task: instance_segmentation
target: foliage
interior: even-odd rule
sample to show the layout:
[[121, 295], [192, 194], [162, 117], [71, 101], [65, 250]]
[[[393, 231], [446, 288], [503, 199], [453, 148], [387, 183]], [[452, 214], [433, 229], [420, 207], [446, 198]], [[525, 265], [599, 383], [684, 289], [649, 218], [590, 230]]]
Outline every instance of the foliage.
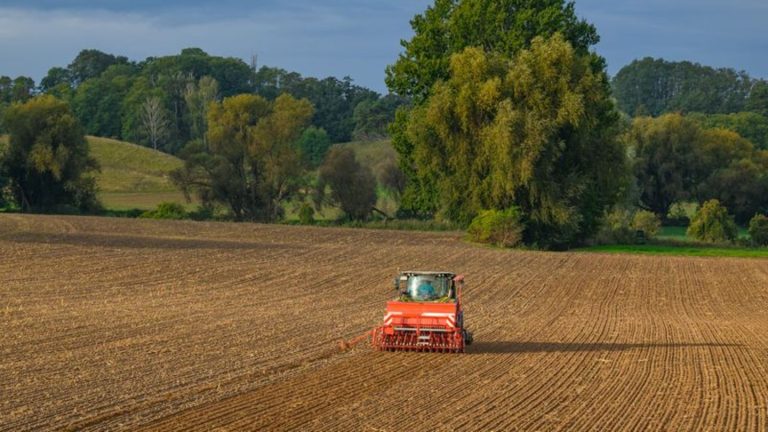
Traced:
[[376, 140], [384, 138], [388, 135], [388, 125], [394, 121], [395, 113], [399, 107], [408, 105], [408, 99], [391, 94], [379, 99], [363, 99], [354, 109], [353, 118], [355, 127], [352, 136], [356, 140]]
[[655, 119], [647, 117], [636, 118], [626, 136], [626, 141], [634, 156], [633, 167], [641, 192], [639, 205], [659, 215], [668, 215], [672, 203], [692, 200], [700, 202], [716, 197], [736, 212], [737, 219], [742, 222], [768, 203], [767, 198], [758, 192], [766, 185], [766, 169], [768, 160], [763, 152], [756, 151], [751, 143], [732, 131], [721, 129], [702, 129], [697, 122], [677, 114], [667, 114]]
[[325, 130], [333, 143], [346, 142], [350, 140], [355, 126], [353, 115], [355, 107], [360, 103], [367, 100], [375, 101], [380, 98], [376, 92], [360, 86], [354, 85], [351, 78], [345, 76], [342, 80], [332, 77], [320, 79], [310, 77], [306, 78], [295, 72], [290, 72], [277, 68], [262, 67], [255, 75], [255, 88], [257, 93], [269, 99], [273, 99], [283, 93], [287, 93], [297, 98], [306, 98], [317, 108], [311, 122], [315, 126]]
[[653, 238], [659, 233], [661, 226], [661, 220], [657, 215], [651, 212], [643, 210], [636, 211], [632, 217], [631, 228], [637, 231], [642, 231], [646, 238]]
[[315, 168], [321, 164], [327, 152], [331, 145], [331, 141], [329, 136], [323, 129], [311, 126], [302, 133], [302, 134], [298, 141], [297, 145], [302, 154], [303, 158], [307, 161], [310, 167]]
[[141, 218], [160, 219], [164, 219], [181, 220], [189, 218], [189, 217], [183, 205], [173, 202], [164, 202], [159, 204], [155, 210], [147, 211], [140, 215]]
[[[128, 58], [121, 56], [117, 57], [94, 49], [87, 49], [81, 51], [72, 62], [68, 66], [66, 75], [75, 85], [79, 85], [89, 79], [98, 77], [111, 66], [117, 64], [128, 64]], [[55, 71], [55, 75], [65, 75], [60, 71]], [[52, 76], [49, 70], [48, 77]]]
[[472, 220], [467, 231], [470, 240], [481, 243], [486, 243], [502, 247], [517, 247], [522, 241], [523, 225], [521, 222], [521, 215], [519, 209], [514, 207], [503, 210], [483, 210]]
[[768, 160], [762, 160], [758, 158], [746, 158], [735, 160], [726, 166], [713, 172], [707, 180], [701, 186], [701, 199], [716, 198], [732, 211], [736, 221], [741, 224], [746, 224], [754, 214], [768, 211], [768, 165]]
[[330, 186], [331, 192], [330, 201], [339, 206], [348, 218], [354, 220], [364, 220], [369, 216], [376, 201], [376, 181], [370, 169], [357, 161], [354, 153], [350, 148], [335, 146], [328, 153], [319, 171], [319, 182], [317, 188], [319, 195], [318, 201], [322, 201], [325, 195], [326, 186]]
[[728, 213], [727, 209], [721, 205], [718, 200], [714, 199], [705, 202], [693, 218], [687, 231], [687, 235], [696, 239], [709, 242], [732, 241], [736, 239], [738, 234], [738, 229], [733, 219]]
[[631, 226], [633, 221], [633, 215], [631, 211], [623, 208], [614, 208], [607, 214], [594, 239], [597, 244], [631, 244], [635, 243], [636, 237], [636, 230]]
[[577, 18], [573, 3], [562, 0], [543, 0], [534, 2], [527, 0], [437, 0], [422, 14], [416, 15], [410, 23], [415, 33], [411, 40], [400, 42], [405, 50], [394, 64], [386, 69], [386, 84], [391, 91], [402, 96], [414, 97], [417, 104], [421, 104], [429, 95], [438, 81], [450, 79], [450, 56], [461, 52], [467, 47], [479, 47], [487, 52], [496, 52], [510, 56], [529, 47], [534, 38], [541, 36], [546, 38], [560, 32], [579, 54], [587, 54], [589, 47], [600, 41], [595, 29], [591, 24]]
[[618, 117], [609, 98], [606, 74], [592, 71], [592, 57], [579, 55], [562, 36], [556, 35], [548, 40], [537, 38], [530, 49], [522, 51], [512, 59], [475, 48], [469, 48], [451, 58], [451, 75], [449, 80], [436, 84], [429, 99], [409, 113], [400, 126], [405, 127], [404, 136], [393, 136], [395, 146], [405, 163], [404, 170], [411, 183], [403, 195], [403, 203], [422, 212], [436, 211], [441, 218], [467, 225], [482, 209], [502, 209], [517, 205], [526, 224], [525, 242], [543, 247], [558, 247], [580, 241], [594, 233], [605, 210], [618, 199], [620, 188], [625, 181], [625, 150], [616, 138]]
[[761, 214], [757, 214], [749, 221], [749, 227], [748, 231], [751, 239], [754, 244], [761, 246], [768, 246], [768, 216]]
[[272, 221], [282, 218], [283, 213], [282, 203], [296, 195], [301, 185], [303, 170], [302, 162], [295, 143], [312, 116], [313, 108], [307, 100], [298, 100], [289, 95], [281, 95], [272, 102], [258, 95], [243, 94], [226, 98], [222, 101], [211, 104], [208, 115], [207, 147], [198, 141], [191, 141], [181, 154], [185, 162], [184, 168], [173, 172], [174, 181], [187, 193], [196, 192], [203, 206], [218, 202], [227, 206], [235, 220]]
[[98, 169], [96, 161], [91, 157], [81, 127], [67, 104], [51, 96], [40, 96], [22, 104], [14, 104], [6, 111], [4, 123], [10, 134], [10, 141], [0, 169], [10, 181], [13, 197], [24, 211], [50, 211], [72, 205], [82, 211], [94, 210], [98, 205], [95, 195], [96, 187], [92, 173]]
[[303, 202], [300, 207], [298, 213], [299, 220], [302, 225], [313, 225], [316, 221], [314, 217], [315, 212], [313, 208], [309, 203]]
[[190, 139], [201, 139], [205, 145], [207, 127], [207, 117], [208, 109], [211, 103], [218, 99], [219, 89], [219, 84], [215, 79], [209, 76], [204, 76], [197, 82], [192, 82], [188, 84], [184, 94], [184, 99], [189, 112], [190, 130]]
[[686, 61], [673, 62], [648, 57], [634, 61], [621, 69], [611, 81], [620, 109], [630, 115], [648, 115], [655, 116], [671, 112], [731, 113], [744, 111], [749, 94], [754, 81], [745, 72], [737, 72], [732, 69], [715, 69]]
[[768, 118], [764, 115], [752, 112], [738, 112], [740, 113], [722, 114], [713, 114], [693, 113], [688, 115], [687, 117], [699, 123], [703, 128], [712, 129], [718, 128], [732, 131], [752, 142], [757, 149], [768, 150]]
[[745, 108], [750, 111], [755, 112], [764, 116], [768, 116], [768, 81], [764, 80], [760, 80], [754, 84], [751, 91]]

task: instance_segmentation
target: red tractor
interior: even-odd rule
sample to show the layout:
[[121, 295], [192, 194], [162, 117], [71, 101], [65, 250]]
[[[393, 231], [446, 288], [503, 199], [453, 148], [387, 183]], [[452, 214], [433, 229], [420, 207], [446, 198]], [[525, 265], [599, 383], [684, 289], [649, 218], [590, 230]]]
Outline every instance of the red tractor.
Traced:
[[399, 293], [398, 299], [387, 302], [383, 324], [372, 331], [372, 344], [375, 349], [387, 351], [421, 351], [463, 353], [467, 345], [472, 344], [472, 335], [464, 326], [462, 302], [462, 290], [464, 283], [464, 277], [450, 272], [418, 271], [406, 271], [399, 274], [394, 281], [394, 287]]

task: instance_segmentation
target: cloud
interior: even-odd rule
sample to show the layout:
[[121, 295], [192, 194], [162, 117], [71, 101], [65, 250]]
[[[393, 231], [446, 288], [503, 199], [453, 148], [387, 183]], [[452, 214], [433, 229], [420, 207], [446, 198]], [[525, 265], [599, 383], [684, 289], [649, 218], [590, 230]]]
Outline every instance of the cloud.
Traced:
[[207, 16], [204, 11], [194, 8], [172, 8], [152, 13], [133, 8], [78, 9], [81, 2], [67, 1], [68, 6], [47, 11], [4, 7], [0, 8], [0, 51], [4, 54], [2, 75], [30, 75], [39, 82], [50, 67], [68, 65], [81, 49], [93, 48], [139, 61], [147, 57], [174, 54], [186, 47], [199, 47], [213, 55], [232, 56], [249, 60], [252, 54], [258, 54], [259, 63], [297, 71], [308, 76], [351, 76], [360, 84], [382, 92], [386, 91], [383, 81], [385, 66], [395, 60], [400, 50], [399, 40], [410, 36], [409, 18], [426, 7], [426, 0], [392, 3], [364, 2], [342, 7], [342, 2], [306, 3], [295, 1], [269, 7], [244, 9], [239, 13], [223, 13]]

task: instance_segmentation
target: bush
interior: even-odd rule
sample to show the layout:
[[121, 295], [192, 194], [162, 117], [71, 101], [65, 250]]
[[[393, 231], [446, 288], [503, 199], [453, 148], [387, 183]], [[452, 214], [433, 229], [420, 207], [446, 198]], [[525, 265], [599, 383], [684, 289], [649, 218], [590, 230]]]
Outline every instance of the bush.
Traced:
[[754, 244], [761, 246], [768, 246], [768, 217], [764, 215], [760, 214], [756, 214], [749, 222], [749, 229], [748, 229], [751, 240]]
[[181, 204], [170, 202], [164, 202], [159, 204], [155, 210], [145, 212], [141, 214], [140, 218], [163, 219], [172, 219], [179, 220], [188, 218], [188, 215], [185, 209]]
[[299, 209], [298, 214], [299, 220], [302, 225], [311, 225], [315, 224], [314, 214], [314, 210], [310, 204], [306, 203], [302, 203]]
[[729, 215], [726, 208], [720, 204], [718, 200], [715, 199], [705, 202], [693, 218], [687, 231], [687, 235], [696, 239], [709, 242], [727, 241], [733, 241], [737, 238], [738, 231], [737, 227], [732, 216]]
[[657, 215], [649, 211], [641, 210], [634, 214], [630, 227], [636, 231], [643, 231], [646, 238], [652, 238], [657, 235], [661, 227], [661, 220]]
[[615, 209], [608, 213], [605, 218], [602, 225], [595, 238], [595, 241], [600, 244], [633, 244], [635, 241], [635, 231], [631, 226], [633, 221], [632, 214], [629, 210], [623, 209]]
[[520, 211], [515, 207], [504, 210], [487, 210], [483, 211], [476, 217], [472, 221], [468, 229], [468, 235], [470, 240], [475, 242], [491, 244], [502, 247], [514, 247], [519, 245], [522, 241], [523, 225], [520, 220]]

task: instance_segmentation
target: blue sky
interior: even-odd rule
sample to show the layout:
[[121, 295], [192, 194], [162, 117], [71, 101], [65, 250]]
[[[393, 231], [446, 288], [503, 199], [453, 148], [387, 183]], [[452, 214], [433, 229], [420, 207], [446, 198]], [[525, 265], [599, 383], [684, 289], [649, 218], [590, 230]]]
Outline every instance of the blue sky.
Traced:
[[[200, 47], [211, 54], [239, 57], [249, 62], [252, 54], [256, 54], [260, 65], [277, 66], [311, 76], [350, 76], [359, 84], [385, 93], [384, 68], [395, 60], [400, 50], [399, 39], [411, 37], [409, 19], [433, 2], [429, 0], [219, 0], [214, 2], [199, 0], [0, 0], [0, 75], [28, 75], [39, 81], [51, 66], [66, 66], [82, 48], [93, 48], [138, 60], [151, 56], [174, 54], [186, 47]], [[614, 74], [633, 59], [650, 56], [676, 60], [689, 60], [716, 67], [730, 67], [746, 71], [755, 77], [768, 78], [768, 0], [576, 0], [576, 13], [596, 25], [602, 41], [595, 49], [607, 59], [609, 73]]]

